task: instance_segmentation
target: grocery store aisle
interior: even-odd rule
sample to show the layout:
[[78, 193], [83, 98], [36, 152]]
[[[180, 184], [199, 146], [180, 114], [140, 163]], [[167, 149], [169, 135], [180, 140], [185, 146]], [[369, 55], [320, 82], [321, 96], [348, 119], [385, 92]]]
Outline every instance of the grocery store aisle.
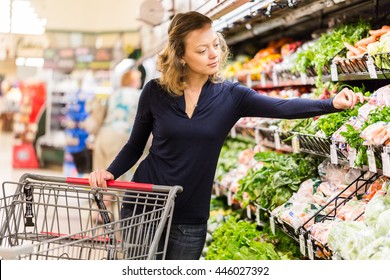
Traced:
[[57, 176], [64, 176], [61, 168], [57, 169], [14, 169], [12, 166], [12, 148], [14, 140], [12, 133], [6, 132], [0, 132], [0, 183], [3, 183], [5, 181], [18, 181], [22, 174], [27, 173], [31, 173], [44, 175]]

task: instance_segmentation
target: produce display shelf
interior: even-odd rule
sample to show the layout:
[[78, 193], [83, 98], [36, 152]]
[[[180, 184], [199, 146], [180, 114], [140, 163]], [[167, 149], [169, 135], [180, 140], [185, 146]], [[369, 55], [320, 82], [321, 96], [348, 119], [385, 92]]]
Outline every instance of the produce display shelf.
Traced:
[[263, 145], [267, 147], [285, 151], [290, 152], [292, 151], [292, 133], [288, 131], [281, 131], [277, 129], [261, 127], [257, 127], [256, 129], [258, 132], [259, 137], [262, 144]]
[[[352, 81], [369, 80], [373, 80], [373, 79], [368, 72], [361, 72], [363, 73], [351, 74], [342, 74], [338, 75], [338, 77], [337, 81]], [[378, 81], [379, 80], [383, 80], [390, 79], [390, 71], [377, 71], [376, 73]], [[326, 75], [322, 77], [322, 81], [325, 82], [332, 81], [331, 77], [330, 75]]]
[[250, 125], [244, 125], [237, 123], [235, 126], [235, 133], [243, 136], [244, 137], [248, 137], [254, 139], [255, 137], [255, 130], [254, 126]]
[[[336, 59], [332, 61], [329, 61], [329, 63], [323, 67], [322, 74], [322, 78], [323, 82], [332, 81], [349, 81], [360, 80], [383, 79], [390, 79], [390, 53], [379, 53], [371, 56], [367, 54], [360, 57], [344, 58]], [[316, 70], [312, 66], [307, 68], [307, 72], [306, 73], [307, 77], [313, 78], [317, 76]], [[337, 75], [337, 79], [332, 79], [332, 65], [333, 63], [336, 67], [334, 71]]]
[[270, 80], [268, 79], [264, 81], [252, 81], [252, 83], [251, 87], [256, 90], [257, 89], [272, 89], [277, 88], [294, 87], [311, 86], [315, 85], [315, 82], [313, 78], [303, 77], [286, 77], [286, 75], [281, 75], [283, 76], [277, 76], [277, 81], [275, 80]]
[[[340, 258], [337, 252], [333, 252], [329, 247], [328, 244], [321, 241], [313, 235], [308, 224], [311, 222], [320, 223], [328, 220], [333, 222], [336, 218], [341, 208], [348, 202], [353, 199], [360, 200], [362, 193], [366, 193], [371, 185], [380, 175], [376, 173], [373, 174], [369, 172], [362, 172], [362, 174], [344, 189], [328, 202], [311, 217], [304, 223], [300, 229], [301, 231], [305, 231], [305, 236], [307, 236], [307, 242], [313, 242], [306, 247], [312, 248], [313, 252], [312, 256], [318, 259], [325, 259]], [[353, 220], [359, 220], [364, 214], [364, 209], [360, 214], [356, 214]], [[327, 215], [321, 215], [328, 207]], [[330, 206], [334, 204], [331, 208]]]
[[[293, 133], [297, 138], [298, 136], [299, 144], [299, 150], [302, 152], [316, 155], [320, 156], [329, 157], [331, 154], [331, 149], [332, 141], [330, 137], [322, 137], [314, 135], [294, 132]], [[337, 149], [337, 154], [338, 158], [343, 159], [345, 159], [345, 156], [340, 149]]]

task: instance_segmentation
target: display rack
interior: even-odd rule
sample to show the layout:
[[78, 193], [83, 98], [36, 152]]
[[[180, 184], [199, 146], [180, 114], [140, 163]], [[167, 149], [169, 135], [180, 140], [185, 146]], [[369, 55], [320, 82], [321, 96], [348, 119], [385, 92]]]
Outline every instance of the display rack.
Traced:
[[[327, 220], [334, 221], [337, 217], [339, 213], [341, 208], [348, 202], [353, 199], [360, 200], [361, 196], [368, 191], [369, 187], [375, 180], [379, 178], [379, 175], [374, 173], [365, 172], [353, 182], [336, 196], [332, 199], [326, 204], [314, 215], [303, 224], [300, 230], [306, 238], [307, 242], [311, 243], [307, 247], [313, 249], [313, 252], [310, 252], [309, 256], [313, 256], [315, 258], [328, 259], [332, 259], [333, 255], [338, 253], [330, 249], [327, 243], [325, 243], [314, 236], [311, 230], [307, 226], [310, 222], [321, 223]], [[334, 207], [325, 215], [319, 214], [324, 211], [328, 206], [334, 204]], [[356, 213], [353, 220], [359, 220], [364, 214], [364, 209], [360, 213]], [[354, 190], [347, 195], [347, 191], [352, 191], [350, 190]]]
[[[294, 1], [294, 9], [289, 9], [286, 1], [267, 1], [267, 5], [263, 6], [259, 3], [253, 5], [260, 9], [243, 9], [235, 22], [231, 22], [233, 18], [226, 17], [218, 23], [219, 30], [224, 33], [227, 43], [235, 50], [244, 49], [245, 43], [251, 40], [258, 47], [270, 41], [279, 39], [286, 36], [308, 34], [316, 30], [327, 27], [327, 23], [345, 21], [357, 16], [367, 15], [363, 17], [378, 24], [379, 19], [383, 19], [384, 14], [382, 8], [386, 7], [386, 1], [366, 1], [352, 0], [350, 1]], [[377, 169], [373, 172], [367, 172], [367, 166], [356, 167], [363, 174], [315, 213], [302, 225], [294, 225], [276, 217], [267, 209], [261, 209], [269, 219], [271, 227], [278, 227], [299, 243], [303, 254], [311, 259], [319, 258], [324, 259], [337, 258], [338, 253], [331, 250], [327, 245], [316, 238], [310, 231], [309, 223], [321, 223], [326, 220], [334, 220], [342, 207], [349, 201], [360, 198], [360, 194], [366, 192], [371, 183], [381, 175], [383, 170]], [[276, 128], [263, 127], [256, 125], [244, 127], [237, 125], [234, 134], [243, 132], [247, 135], [254, 135], [257, 144], [272, 149], [281, 150], [283, 143], [288, 147], [285, 151], [311, 154], [317, 156], [334, 159], [340, 164], [350, 160], [349, 143], [337, 143], [332, 141], [331, 137], [325, 137], [291, 131], [281, 132]], [[383, 53], [375, 55], [366, 55], [331, 61], [324, 67], [321, 82], [340, 81], [352, 84], [358, 82], [375, 84], [376, 88], [390, 78], [390, 53]], [[288, 69], [278, 70], [274, 69], [270, 72], [251, 73], [244, 76], [234, 77], [239, 81], [256, 90], [268, 90], [299, 86], [315, 86], [318, 76], [313, 66], [309, 67], [305, 73], [301, 74]], [[390, 167], [390, 154], [385, 146], [368, 147], [373, 153], [375, 160], [384, 162], [387, 154], [387, 162]], [[249, 217], [254, 213], [257, 220], [259, 209], [255, 201], [251, 201], [247, 208]], [[225, 193], [231, 198], [232, 194], [230, 190], [224, 189]], [[359, 219], [364, 212], [354, 218]], [[220, 191], [222, 186], [217, 186]], [[344, 195], [349, 190], [350, 194]], [[323, 212], [327, 208], [328, 212]]]
[[256, 127], [256, 132], [258, 132], [260, 142], [264, 146], [278, 150], [284, 151], [287, 152], [291, 152], [292, 150], [292, 143], [291, 136], [292, 136], [291, 132], [287, 131], [281, 131], [277, 129], [260, 127]]

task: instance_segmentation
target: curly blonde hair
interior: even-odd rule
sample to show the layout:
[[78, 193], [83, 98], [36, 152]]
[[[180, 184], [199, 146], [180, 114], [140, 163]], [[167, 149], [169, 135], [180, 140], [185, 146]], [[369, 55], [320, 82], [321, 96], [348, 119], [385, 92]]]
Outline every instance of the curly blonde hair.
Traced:
[[[192, 11], [184, 13], [179, 13], [174, 16], [168, 29], [168, 44], [158, 58], [157, 65], [161, 75], [159, 82], [164, 89], [171, 94], [181, 96], [186, 86], [185, 82], [184, 82], [186, 74], [186, 66], [181, 63], [181, 59], [184, 55], [185, 51], [185, 39], [189, 33], [195, 30], [203, 28], [206, 25], [212, 25], [212, 20], [208, 17], [198, 12]], [[221, 50], [221, 54], [219, 60], [219, 68], [216, 74], [210, 75], [209, 80], [213, 82], [222, 81], [221, 72], [225, 65], [229, 55], [229, 50], [222, 34], [217, 32], [218, 37]]]

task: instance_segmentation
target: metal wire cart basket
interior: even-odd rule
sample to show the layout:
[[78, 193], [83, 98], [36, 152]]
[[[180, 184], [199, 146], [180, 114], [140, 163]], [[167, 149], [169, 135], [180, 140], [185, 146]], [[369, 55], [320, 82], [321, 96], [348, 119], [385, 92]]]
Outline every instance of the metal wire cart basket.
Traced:
[[[3, 182], [0, 200], [0, 258], [5, 259], [44, 260], [99, 260], [106, 259], [111, 260], [118, 259], [122, 260], [133, 259], [139, 260], [164, 259], [170, 230], [176, 194], [182, 191], [182, 186], [166, 186], [116, 181], [108, 181], [108, 188], [90, 188], [88, 179], [53, 177], [30, 174], [24, 174], [18, 182]], [[120, 211], [124, 207], [132, 214], [128, 217], [121, 218]], [[105, 205], [105, 201], [115, 205], [114, 209], [108, 210]]]

